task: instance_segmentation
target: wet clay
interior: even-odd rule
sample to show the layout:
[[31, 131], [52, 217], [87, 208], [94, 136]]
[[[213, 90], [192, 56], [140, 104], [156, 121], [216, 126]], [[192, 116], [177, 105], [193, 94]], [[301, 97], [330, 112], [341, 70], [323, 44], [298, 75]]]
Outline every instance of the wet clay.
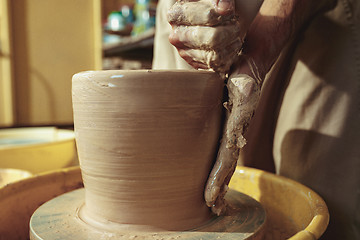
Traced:
[[82, 217], [89, 223], [101, 228], [110, 228], [123, 224], [136, 227], [137, 232], [143, 228], [147, 231], [151, 228], [170, 230], [186, 230], [200, 225], [210, 218], [211, 213], [204, 201], [204, 187], [216, 155], [221, 126], [223, 81], [213, 72], [191, 70], [183, 71], [152, 71], [148, 70], [128, 71], [117, 70], [115, 71], [92, 71], [76, 74], [73, 78], [73, 101], [75, 132], [81, 170], [85, 188], [85, 204], [81, 211]]
[[[266, 230], [265, 221], [266, 217], [264, 208], [252, 198], [242, 193], [231, 190], [226, 196], [232, 207], [232, 214], [213, 218], [196, 228], [190, 229], [187, 231], [167, 231], [150, 229], [147, 231], [139, 231], [133, 228], [130, 231], [127, 224], [117, 224], [115, 229], [99, 229], [88, 224], [84, 224], [84, 220], [81, 215], [82, 206], [84, 202], [84, 189], [79, 189], [61, 195], [45, 203], [35, 211], [30, 220], [30, 239], [35, 240], [60, 239], [65, 240], [70, 239], [85, 240], [117, 240], [122, 239], [126, 240], [130, 239], [143, 240], [172, 240], [217, 239], [256, 240], [263, 239]], [[143, 226], [142, 230], [147, 226]]]

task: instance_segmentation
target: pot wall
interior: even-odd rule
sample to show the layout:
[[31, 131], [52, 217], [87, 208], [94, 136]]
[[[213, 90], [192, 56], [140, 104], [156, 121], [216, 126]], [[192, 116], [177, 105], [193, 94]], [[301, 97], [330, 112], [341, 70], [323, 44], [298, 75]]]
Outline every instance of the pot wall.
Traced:
[[115, 223], [151, 226], [168, 230], [182, 230], [195, 227], [208, 219], [211, 211], [206, 207], [203, 197], [204, 186], [216, 155], [221, 127], [223, 81], [215, 73], [195, 70], [185, 71], [157, 71], [143, 70], [131, 71], [118, 70], [110, 71], [83, 72], [73, 76], [73, 102], [75, 131], [80, 164], [86, 192], [84, 218], [103, 226]]

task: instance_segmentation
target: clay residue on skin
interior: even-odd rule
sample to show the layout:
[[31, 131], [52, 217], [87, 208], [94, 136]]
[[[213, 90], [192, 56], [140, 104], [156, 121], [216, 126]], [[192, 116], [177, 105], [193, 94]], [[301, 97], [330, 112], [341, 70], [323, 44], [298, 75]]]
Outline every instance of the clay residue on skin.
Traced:
[[233, 40], [229, 43], [235, 42], [242, 41], [241, 36], [241, 30], [240, 25], [236, 24], [231, 26], [219, 26], [216, 28], [211, 27], [189, 26], [178, 26], [174, 31], [178, 36], [180, 41], [184, 43], [185, 46], [198, 48], [199, 49], [208, 50], [216, 48], [224, 47], [224, 43], [229, 44], [225, 42], [229, 39]]
[[209, 0], [189, 1], [185, 1], [181, 0], [176, 2], [173, 6], [168, 12], [168, 20], [170, 24], [198, 25], [209, 26], [214, 26], [219, 24], [219, 22], [227, 22], [235, 20], [234, 16], [222, 16], [215, 11], [214, 6]]
[[218, 215], [223, 214], [226, 210], [226, 205], [224, 197], [228, 189], [228, 185], [235, 169], [240, 149], [245, 146], [246, 140], [243, 135], [253, 115], [260, 97], [260, 91], [261, 83], [247, 75], [243, 74], [230, 77], [227, 85], [229, 94], [229, 100], [224, 105], [228, 111], [224, 130], [218, 154], [217, 160], [210, 174], [205, 191], [205, 198], [208, 206], [212, 208], [212, 211]]
[[168, 20], [173, 27], [172, 42], [175, 46], [177, 42], [182, 44], [180, 55], [184, 58], [193, 59], [191, 61], [201, 63], [197, 68], [212, 69], [217, 72], [221, 73], [225, 73], [229, 70], [231, 65], [238, 56], [244, 40], [246, 29], [245, 22], [234, 14], [223, 16], [216, 12], [211, 1], [205, 0], [198, 1], [177, 1], [168, 12]]
[[[236, 76], [232, 76], [229, 80], [229, 83], [227, 84], [229, 93], [229, 101], [225, 103], [225, 107], [230, 113], [229, 117], [226, 124], [226, 137], [227, 141], [226, 146], [227, 149], [239, 149], [246, 145], [246, 141], [243, 135], [253, 115], [260, 97], [260, 83], [247, 75], [244, 74]], [[238, 151], [234, 153], [234, 157], [238, 158], [239, 154]]]
[[[177, 26], [174, 30], [174, 35], [175, 33], [179, 41], [189, 49], [184, 50], [189, 57], [196, 61], [205, 63], [207, 68], [215, 70], [216, 72], [223, 73], [229, 69], [233, 61], [239, 56], [236, 54], [240, 52], [243, 41], [241, 27], [236, 21], [233, 25], [229, 25], [219, 26], [215, 28], [211, 27], [189, 26]], [[231, 42], [225, 41], [232, 38]]]

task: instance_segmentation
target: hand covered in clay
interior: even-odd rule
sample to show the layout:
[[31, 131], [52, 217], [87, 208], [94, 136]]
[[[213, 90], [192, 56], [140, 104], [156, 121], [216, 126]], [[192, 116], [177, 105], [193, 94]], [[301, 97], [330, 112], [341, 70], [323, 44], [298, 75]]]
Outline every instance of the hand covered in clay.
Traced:
[[168, 22], [172, 25], [173, 31], [169, 38], [170, 42], [178, 49], [180, 56], [188, 62], [192, 66], [197, 69], [212, 69], [217, 72], [224, 73], [228, 71], [231, 65], [238, 56], [242, 46], [246, 30], [244, 23], [235, 14], [235, 9], [234, 0], [230, 0], [227, 4], [218, 5], [210, 0], [178, 0], [168, 12]]

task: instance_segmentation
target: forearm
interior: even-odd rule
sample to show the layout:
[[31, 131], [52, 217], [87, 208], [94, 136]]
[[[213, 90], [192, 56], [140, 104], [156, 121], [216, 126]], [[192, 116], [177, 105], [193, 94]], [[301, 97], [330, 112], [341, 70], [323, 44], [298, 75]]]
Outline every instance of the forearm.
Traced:
[[[275, 61], [286, 44], [294, 38], [299, 32], [317, 13], [330, 7], [335, 2], [331, 0], [265, 0], [259, 12], [255, 18], [248, 31], [243, 51], [244, 55], [252, 59], [255, 63], [261, 79], [264, 79], [265, 74], [268, 72]], [[246, 69], [238, 69], [239, 73], [244, 70], [246, 74]]]

